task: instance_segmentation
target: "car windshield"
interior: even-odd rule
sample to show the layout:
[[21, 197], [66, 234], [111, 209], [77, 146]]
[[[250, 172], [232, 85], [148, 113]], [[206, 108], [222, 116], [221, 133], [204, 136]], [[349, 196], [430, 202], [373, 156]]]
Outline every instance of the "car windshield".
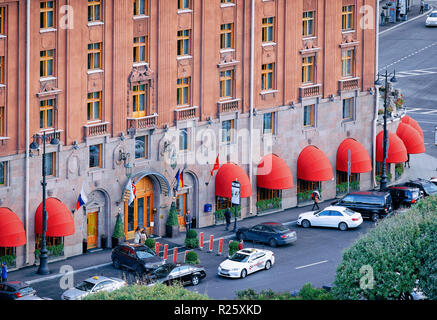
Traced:
[[163, 278], [167, 277], [169, 273], [170, 273], [173, 268], [167, 265], [163, 265], [159, 267], [152, 272], [153, 275], [158, 278]]
[[354, 215], [356, 212], [354, 212], [354, 211], [347, 208], [343, 211], [343, 212], [350, 216]]
[[136, 251], [138, 258], [143, 259], [149, 258], [155, 256], [155, 254], [151, 249], [147, 247], [142, 247], [144, 248], [140, 248], [136, 249]]
[[432, 183], [428, 182], [424, 182], [426, 183], [423, 183], [423, 187], [425, 191], [429, 194], [431, 194], [437, 192], [437, 186]]
[[283, 225], [277, 225], [279, 226], [275, 226], [271, 228], [276, 232], [281, 233], [288, 232], [289, 230], [289, 228]]
[[249, 255], [242, 254], [237, 252], [238, 253], [233, 254], [230, 258], [231, 261], [240, 262], [247, 262], [247, 261], [249, 257]]
[[434, 12], [430, 14], [430, 17], [434, 17], [433, 18], [437, 17], [437, 12]]
[[91, 291], [95, 284], [87, 281], [82, 281], [84, 282], [79, 283], [75, 288], [79, 290], [88, 292]]

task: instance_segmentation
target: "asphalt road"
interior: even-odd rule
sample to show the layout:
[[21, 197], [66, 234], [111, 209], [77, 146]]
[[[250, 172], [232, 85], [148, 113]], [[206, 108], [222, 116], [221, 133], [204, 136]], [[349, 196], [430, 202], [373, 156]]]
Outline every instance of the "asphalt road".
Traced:
[[[427, 154], [437, 157], [437, 146], [435, 146], [435, 133], [437, 122], [437, 27], [429, 28], [425, 27], [426, 16], [409, 22], [390, 31], [385, 32], [380, 36], [379, 73], [392, 72], [396, 69], [396, 76], [398, 81], [395, 86], [403, 91], [407, 108], [408, 115], [418, 121], [424, 131], [426, 151]], [[437, 1], [426, 1], [435, 8], [437, 8]]]

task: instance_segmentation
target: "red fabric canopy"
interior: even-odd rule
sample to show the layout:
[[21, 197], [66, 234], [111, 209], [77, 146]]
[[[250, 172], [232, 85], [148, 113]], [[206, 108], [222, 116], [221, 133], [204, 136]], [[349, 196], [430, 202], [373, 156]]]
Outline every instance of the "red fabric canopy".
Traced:
[[[75, 233], [74, 220], [72, 214], [65, 205], [59, 200], [55, 198], [46, 198], [47, 224], [47, 229], [46, 236], [55, 237], [60, 237], [72, 235]], [[35, 219], [35, 234], [42, 234], [42, 202], [36, 210]]]
[[285, 161], [281, 158], [273, 154], [270, 154], [263, 157], [258, 166], [257, 171], [257, 186], [262, 188], [274, 190], [283, 190], [288, 189], [293, 187], [293, 179], [292, 174], [288, 166]]
[[406, 114], [403, 118], [402, 116], [401, 122], [404, 123], [408, 124], [418, 131], [421, 136], [424, 137], [423, 131], [421, 127], [416, 120], [415, 120], [407, 115]]
[[398, 127], [396, 133], [403, 142], [407, 150], [407, 154], [415, 154], [424, 153], [425, 151], [424, 139], [417, 130], [410, 125], [402, 122], [400, 122]]
[[[406, 148], [402, 140], [394, 133], [388, 131], [388, 140], [389, 144], [387, 156], [387, 163], [401, 163], [407, 161], [408, 157]], [[383, 162], [383, 141], [384, 131], [381, 131], [376, 138], [376, 162]]]
[[26, 242], [26, 236], [24, 228], [20, 220], [15, 213], [8, 208], [0, 208], [0, 247], [16, 247], [24, 245]]
[[232, 163], [226, 163], [220, 167], [217, 173], [215, 181], [215, 192], [216, 196], [228, 198], [232, 198], [232, 182], [236, 180], [240, 183], [240, 193], [242, 198], [250, 197], [252, 194], [252, 188], [249, 177], [243, 169], [237, 165]]
[[348, 170], [348, 150], [351, 150], [351, 173], [363, 173], [372, 171], [372, 166], [370, 158], [367, 151], [361, 143], [352, 138], [348, 138], [343, 141], [338, 148], [337, 153], [336, 167], [338, 171], [347, 172]]
[[326, 156], [321, 150], [314, 146], [307, 146], [300, 154], [297, 161], [297, 178], [302, 180], [311, 181], [328, 181], [333, 179], [333, 170], [328, 158]]

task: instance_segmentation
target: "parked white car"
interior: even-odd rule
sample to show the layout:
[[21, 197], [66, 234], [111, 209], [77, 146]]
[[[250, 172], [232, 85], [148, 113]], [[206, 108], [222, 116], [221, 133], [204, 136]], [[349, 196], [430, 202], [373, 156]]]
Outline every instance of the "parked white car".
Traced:
[[304, 213], [299, 215], [297, 222], [297, 225], [307, 228], [312, 226], [323, 227], [328, 227], [337, 228], [343, 231], [347, 230], [350, 228], [355, 228], [362, 224], [363, 220], [361, 214], [350, 209], [345, 207], [337, 206], [330, 206], [322, 210], [314, 211]]
[[91, 294], [103, 291], [109, 292], [118, 289], [127, 285], [127, 284], [124, 280], [117, 278], [110, 278], [102, 276], [94, 276], [83, 281], [77, 285], [73, 288], [69, 289], [62, 294], [61, 299], [64, 300], [80, 300]]
[[430, 27], [433, 26], [437, 27], [437, 11], [432, 11], [428, 16], [425, 23], [426, 27]]
[[249, 274], [253, 273], [260, 270], [269, 270], [275, 262], [274, 254], [272, 251], [252, 248], [248, 248], [240, 250], [235, 253], [229, 258], [221, 263], [218, 268], [218, 275], [226, 277], [235, 278], [245, 278]]

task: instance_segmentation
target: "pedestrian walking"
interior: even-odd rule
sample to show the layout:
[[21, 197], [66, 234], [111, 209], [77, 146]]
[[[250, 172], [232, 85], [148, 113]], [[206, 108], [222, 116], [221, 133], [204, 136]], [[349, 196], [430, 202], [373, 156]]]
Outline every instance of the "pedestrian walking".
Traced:
[[312, 199], [314, 202], [312, 209], [313, 212], [316, 206], [318, 211], [320, 209], [318, 204], [320, 197], [320, 192], [319, 194], [318, 190], [314, 190], [312, 194]]
[[141, 243], [144, 244], [145, 244], [146, 238], [147, 240], [147, 235], [146, 230], [144, 227], [141, 231]]
[[420, 13], [419, 11], [420, 14], [424, 13], [424, 8], [425, 4], [423, 0], [421, 0], [420, 5]]
[[407, 167], [407, 165], [409, 169], [410, 167], [410, 154], [407, 154], [407, 161], [405, 163], [405, 167]]
[[5, 262], [2, 262], [1, 277], [1, 282], [6, 282], [7, 280], [7, 267]]
[[191, 215], [190, 210], [187, 210], [187, 211], [184, 218], [185, 218], [186, 229], [188, 232], [191, 228]]
[[138, 226], [135, 231], [134, 243], [138, 244], [140, 243], [141, 235], [141, 230], [139, 226]]
[[238, 245], [238, 250], [242, 250], [243, 248], [243, 240], [240, 240], [239, 244]]
[[226, 226], [225, 230], [228, 231], [229, 229], [229, 227], [231, 223], [231, 213], [229, 209], [230, 208], [227, 208], [224, 214], [226, 223]]

